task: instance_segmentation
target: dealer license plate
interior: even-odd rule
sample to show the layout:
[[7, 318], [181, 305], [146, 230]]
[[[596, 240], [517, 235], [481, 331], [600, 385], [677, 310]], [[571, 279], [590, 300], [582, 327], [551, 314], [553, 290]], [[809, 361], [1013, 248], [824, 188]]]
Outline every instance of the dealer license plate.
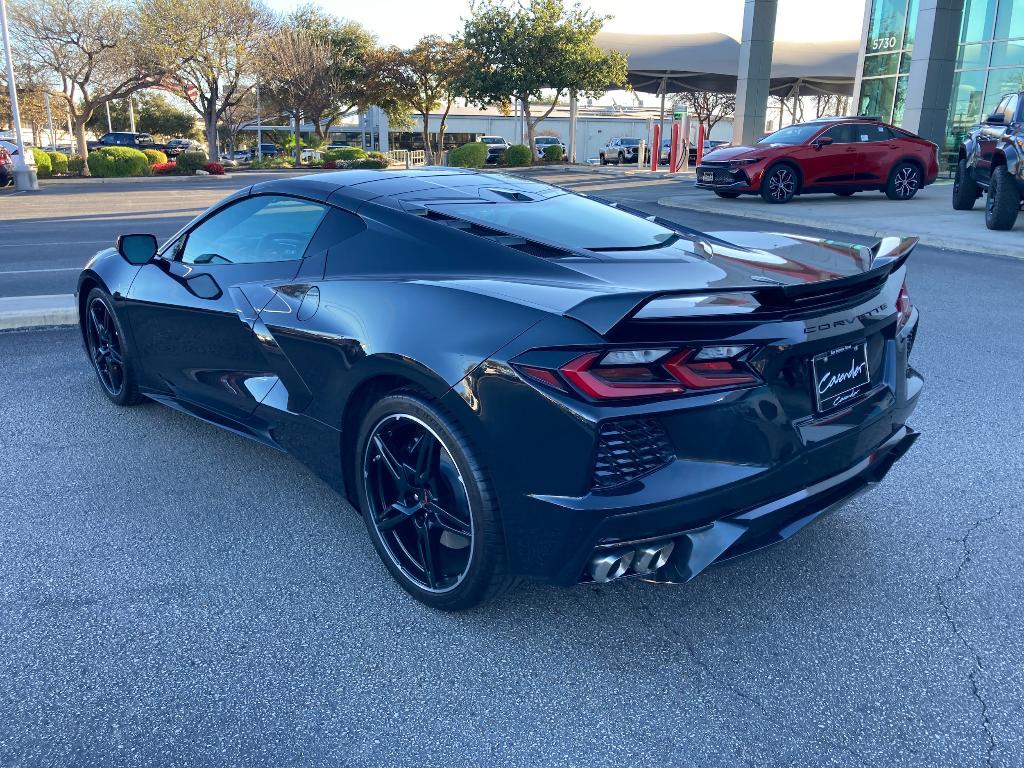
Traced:
[[713, 182], [714, 178], [714, 172], [702, 172], [702, 181], [707, 182]]
[[823, 412], [832, 410], [861, 396], [868, 388], [870, 384], [866, 342], [860, 342], [842, 346], [813, 357], [813, 370], [815, 395], [818, 411]]

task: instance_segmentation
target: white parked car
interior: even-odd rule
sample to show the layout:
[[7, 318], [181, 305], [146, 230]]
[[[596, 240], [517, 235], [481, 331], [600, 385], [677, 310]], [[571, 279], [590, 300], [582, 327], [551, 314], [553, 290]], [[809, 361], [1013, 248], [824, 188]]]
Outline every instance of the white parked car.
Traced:
[[536, 159], [544, 159], [544, 152], [549, 146], [558, 145], [561, 147], [563, 160], [568, 158], [567, 146], [558, 137], [550, 136], [538, 136], [534, 138], [535, 150]]
[[321, 151], [316, 149], [303, 149], [301, 153], [301, 160], [305, 162], [312, 160], [319, 160], [323, 157]]
[[488, 149], [488, 155], [486, 161], [489, 164], [496, 164], [501, 158], [503, 154], [511, 145], [501, 136], [485, 136], [479, 137], [479, 141], [485, 144]]

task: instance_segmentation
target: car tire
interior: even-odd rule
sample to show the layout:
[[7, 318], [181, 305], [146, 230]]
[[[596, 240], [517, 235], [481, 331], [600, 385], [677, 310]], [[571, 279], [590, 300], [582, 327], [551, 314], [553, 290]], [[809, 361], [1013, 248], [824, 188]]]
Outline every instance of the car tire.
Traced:
[[[495, 493], [467, 434], [441, 404], [415, 390], [401, 390], [378, 400], [366, 413], [357, 436], [353, 477], [357, 478], [357, 496], [373, 546], [393, 578], [413, 597], [432, 608], [447, 611], [467, 610], [492, 600], [515, 582], [509, 574], [501, 517]], [[426, 461], [431, 477], [414, 477], [420, 470], [419, 454], [420, 440], [433, 441], [435, 458]], [[403, 480], [390, 471], [393, 462], [399, 466]], [[458, 529], [468, 532], [469, 536], [454, 532]]]
[[772, 166], [765, 172], [760, 185], [760, 195], [765, 201], [775, 204], [782, 204], [790, 202], [797, 193], [799, 181], [796, 170], [790, 165], [785, 163]]
[[1014, 179], [1004, 164], [995, 168], [992, 173], [987, 193], [985, 218], [987, 228], [993, 230], [1008, 230], [1013, 228], [1017, 218], [1021, 202], [1021, 198]]
[[140, 403], [144, 398], [138, 390], [135, 353], [122, 329], [109, 294], [101, 288], [95, 287], [88, 294], [85, 305], [85, 315], [82, 319], [82, 326], [87, 352], [104, 394], [117, 405], [130, 406]]
[[952, 195], [952, 205], [955, 210], [969, 210], [973, 209], [979, 195], [978, 187], [967, 164], [966, 158], [961, 158], [958, 162], [954, 180]]
[[616, 165], [621, 165], [624, 161], [624, 153], [620, 151], [617, 156]]
[[833, 193], [837, 196], [842, 197], [849, 197], [853, 196], [856, 192], [856, 190], [845, 190], [843, 191], [837, 191]]
[[909, 162], [900, 162], [891, 171], [884, 191], [887, 197], [892, 200], [908, 200], [913, 198], [922, 185], [922, 177], [921, 172], [917, 165]]
[[602, 152], [599, 156], [600, 165], [604, 166], [608, 164], [605, 156]]
[[740, 193], [736, 192], [732, 192], [719, 190], [715, 190], [715, 193], [718, 197], [726, 199], [735, 199], [739, 197]]
[[10, 183], [12, 175], [5, 167], [0, 168], [0, 189], [4, 188]]

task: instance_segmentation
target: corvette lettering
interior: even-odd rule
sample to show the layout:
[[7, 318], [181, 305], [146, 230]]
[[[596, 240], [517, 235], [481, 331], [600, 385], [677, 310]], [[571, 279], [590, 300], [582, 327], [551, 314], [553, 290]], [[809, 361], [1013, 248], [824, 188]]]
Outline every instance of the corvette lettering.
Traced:
[[878, 315], [885, 312], [888, 308], [888, 304], [884, 303], [861, 314], [838, 319], [828, 322], [819, 323], [815, 325], [809, 325], [805, 327], [805, 334], [809, 335], [815, 333], [848, 326], [852, 326], [858, 323], [862, 319]]

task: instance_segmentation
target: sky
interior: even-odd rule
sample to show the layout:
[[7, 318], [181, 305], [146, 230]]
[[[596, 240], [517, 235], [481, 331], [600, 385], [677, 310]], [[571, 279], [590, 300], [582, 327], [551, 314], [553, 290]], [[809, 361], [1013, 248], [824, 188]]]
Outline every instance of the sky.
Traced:
[[[683, 33], [720, 32], [740, 39], [744, 0], [647, 0], [635, 3], [628, 0], [584, 0], [583, 4], [596, 12], [615, 17], [604, 26], [606, 31], [632, 33]], [[358, 21], [377, 35], [381, 43], [405, 48], [413, 46], [419, 37], [426, 34], [451, 35], [461, 28], [461, 21], [469, 12], [469, 0], [371, 0], [359, 3], [348, 0], [318, 0], [317, 4], [335, 15]], [[775, 39], [799, 41], [859, 40], [863, 20], [864, 0], [779, 0]], [[307, 0], [268, 0], [273, 9], [288, 12]]]

